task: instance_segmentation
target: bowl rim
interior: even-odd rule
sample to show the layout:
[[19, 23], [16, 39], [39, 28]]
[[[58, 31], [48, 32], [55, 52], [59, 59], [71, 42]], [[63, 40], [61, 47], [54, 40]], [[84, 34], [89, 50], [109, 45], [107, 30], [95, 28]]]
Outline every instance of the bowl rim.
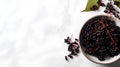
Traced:
[[80, 46], [80, 50], [83, 55], [89, 60], [95, 63], [99, 64], [103, 64], [104, 65], [113, 63], [119, 60], [120, 58], [120, 57], [117, 59], [113, 61], [104, 63], [103, 62], [101, 63], [102, 62], [97, 62], [91, 59], [87, 56], [83, 50], [81, 45], [80, 44], [80, 35], [84, 25], [90, 20], [96, 17], [101, 16], [106, 16], [111, 18], [115, 20], [117, 19], [111, 15], [107, 14], [101, 14], [99, 15], [93, 16], [86, 21], [85, 22], [82, 26], [79, 33], [78, 44]]

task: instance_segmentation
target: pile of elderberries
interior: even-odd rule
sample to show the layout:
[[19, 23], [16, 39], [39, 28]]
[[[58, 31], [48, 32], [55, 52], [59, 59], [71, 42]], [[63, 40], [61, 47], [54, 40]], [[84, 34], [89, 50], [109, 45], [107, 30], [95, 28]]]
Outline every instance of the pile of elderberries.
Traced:
[[78, 41], [78, 39], [75, 39], [75, 41], [72, 41], [72, 40], [68, 35], [67, 39], [64, 39], [64, 42], [68, 44], [68, 51], [71, 53], [69, 55], [65, 56], [65, 58], [68, 62], [69, 61], [68, 58], [68, 57], [72, 59], [73, 59], [73, 56], [77, 56], [80, 51]]
[[120, 27], [117, 26], [115, 21], [113, 20], [111, 20], [111, 18], [107, 16], [101, 16], [103, 15], [99, 16], [98, 16], [91, 19], [84, 25], [81, 31], [80, 38], [79, 36], [80, 40], [80, 43], [83, 48], [84, 48], [84, 52], [88, 54], [97, 58], [99, 59], [97, 60], [103, 61], [107, 59], [107, 58], [111, 58], [118, 55], [119, 53], [120, 55]]

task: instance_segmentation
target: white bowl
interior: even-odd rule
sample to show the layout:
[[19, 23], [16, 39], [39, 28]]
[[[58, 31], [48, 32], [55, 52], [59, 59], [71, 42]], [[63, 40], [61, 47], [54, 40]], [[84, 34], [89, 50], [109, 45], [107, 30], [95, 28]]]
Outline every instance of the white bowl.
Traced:
[[[120, 58], [120, 54], [116, 56], [112, 57], [110, 57], [110, 58], [103, 61], [98, 60], [98, 58], [90, 55], [84, 52], [83, 48], [84, 50], [84, 48], [80, 43], [80, 39], [79, 40], [80, 49], [84, 56], [91, 61], [98, 64], [108, 64], [112, 63], [116, 61]], [[115, 22], [116, 20], [116, 25], [119, 26], [120, 26], [120, 20], [119, 20], [116, 18], [112, 16], [105, 14], [101, 14], [103, 15], [98, 15], [93, 17], [89, 19], [86, 23], [91, 19], [98, 16], [107, 16], [114, 20]], [[79, 34], [79, 39], [80, 37], [80, 36]], [[80, 33], [81, 35], [81, 30]], [[83, 26], [84, 26], [84, 25], [83, 24]]]

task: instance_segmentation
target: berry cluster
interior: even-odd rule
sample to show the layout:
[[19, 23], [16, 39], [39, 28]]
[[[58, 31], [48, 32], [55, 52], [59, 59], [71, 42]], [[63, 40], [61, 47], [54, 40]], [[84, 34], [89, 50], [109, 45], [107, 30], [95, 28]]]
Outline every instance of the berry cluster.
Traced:
[[120, 54], [120, 27], [116, 26], [116, 25], [115, 21], [111, 20], [110, 19], [112, 18], [105, 16], [98, 16], [96, 17], [91, 19], [83, 26], [80, 36], [80, 43], [84, 49], [85, 53], [86, 53], [93, 56], [97, 57], [100, 61], [104, 61], [107, 58], [113, 57], [119, 54]]
[[[120, 12], [116, 10], [113, 5], [111, 1], [109, 4], [108, 2], [106, 8], [104, 12], [109, 14], [113, 14], [116, 18], [120, 19], [119, 13]], [[115, 2], [113, 3], [117, 4], [117, 2]]]
[[[71, 52], [68, 56], [69, 58], [73, 59], [73, 56], [77, 56], [79, 52], [80, 52], [78, 43], [78, 39], [75, 39], [75, 41], [73, 43], [72, 40], [68, 35], [67, 39], [63, 39], [65, 40], [63, 41], [69, 45], [68, 47], [68, 51]], [[66, 57], [65, 55], [65, 59], [68, 61], [67, 55]]]
[[120, 4], [120, 2], [118, 1], [114, 1], [114, 3], [111, 2], [111, 1], [106, 4], [108, 5], [106, 5], [101, 1], [103, 0], [98, 0], [97, 4], [99, 5], [93, 5], [90, 9], [91, 11], [98, 10], [100, 6], [105, 7], [107, 8], [103, 11], [106, 13], [114, 15], [116, 18], [120, 19], [119, 13], [120, 13], [118, 10], [117, 11], [113, 5], [115, 5], [119, 6]]

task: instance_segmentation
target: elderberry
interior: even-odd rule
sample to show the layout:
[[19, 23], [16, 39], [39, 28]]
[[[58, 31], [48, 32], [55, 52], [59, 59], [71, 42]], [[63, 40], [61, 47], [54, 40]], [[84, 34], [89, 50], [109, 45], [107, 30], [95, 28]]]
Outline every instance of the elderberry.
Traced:
[[[113, 2], [108, 2], [110, 3], [107, 3], [106, 9], [103, 11], [106, 13], [114, 15], [116, 18], [120, 19], [119, 12], [119, 11], [115, 9], [112, 3]], [[120, 2], [116, 2], [115, 0], [114, 4], [118, 5], [119, 3]]]
[[80, 34], [80, 43], [82, 47], [84, 52], [87, 54], [94, 56], [97, 58], [99, 59], [97, 60], [103, 61], [107, 59], [105, 58], [110, 58], [118, 55], [119, 53], [120, 55], [120, 27], [117, 26], [115, 21], [113, 20], [111, 20], [111, 18], [107, 16], [98, 16], [96, 17], [95, 17], [89, 20], [83, 27]]

